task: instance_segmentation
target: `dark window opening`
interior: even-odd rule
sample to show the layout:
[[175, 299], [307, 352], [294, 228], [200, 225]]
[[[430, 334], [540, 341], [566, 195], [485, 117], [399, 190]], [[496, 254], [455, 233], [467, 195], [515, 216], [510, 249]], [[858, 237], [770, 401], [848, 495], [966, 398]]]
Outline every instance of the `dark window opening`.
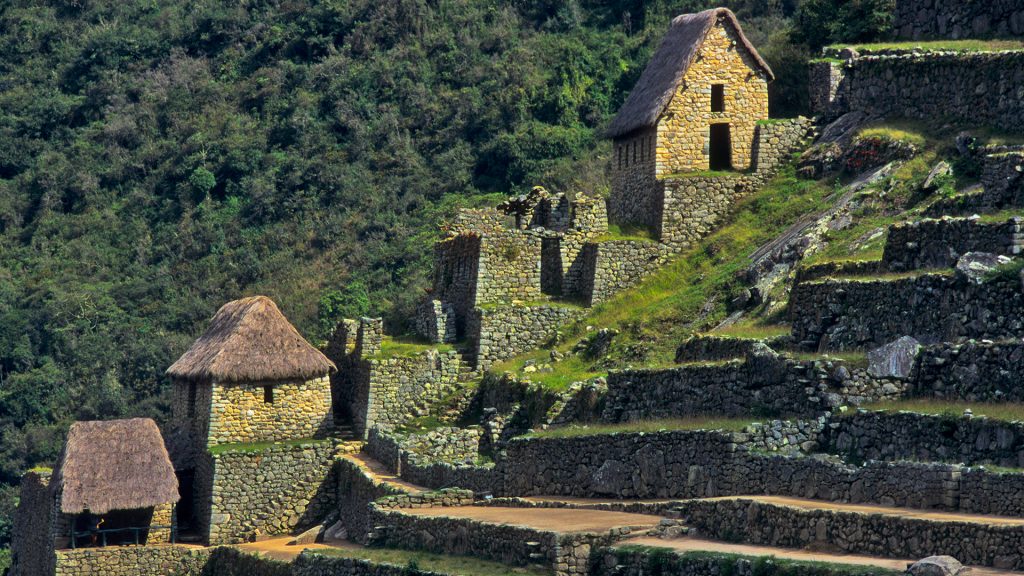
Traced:
[[187, 405], [187, 413], [190, 418], [195, 416], [196, 411], [197, 393], [197, 384], [193, 382], [189, 383]]
[[617, 151], [617, 160], [618, 168], [621, 169], [622, 167], [622, 146], [620, 145], [616, 147]]
[[709, 166], [711, 170], [728, 170], [732, 169], [731, 156], [730, 124], [722, 124], [712, 124], [710, 127], [710, 136], [709, 149], [710, 157]]
[[637, 144], [635, 140], [632, 143], [632, 157], [633, 163], [637, 163]]
[[274, 404], [274, 393], [273, 386], [267, 385], [263, 387], [264, 398], [264, 402], [270, 404]]
[[725, 104], [724, 85], [717, 84], [712, 86], [711, 99], [711, 112], [725, 112]]

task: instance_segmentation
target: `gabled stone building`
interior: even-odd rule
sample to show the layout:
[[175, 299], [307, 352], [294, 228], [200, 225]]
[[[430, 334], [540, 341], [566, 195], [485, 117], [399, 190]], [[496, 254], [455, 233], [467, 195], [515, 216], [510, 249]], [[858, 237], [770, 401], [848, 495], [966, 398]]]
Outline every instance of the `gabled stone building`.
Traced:
[[675, 17], [655, 54], [606, 132], [613, 142], [611, 165], [612, 189], [609, 204], [609, 221], [614, 224], [629, 224], [658, 229], [665, 202], [660, 182], [671, 176], [711, 170], [749, 171], [757, 168], [759, 122], [769, 118], [767, 85], [775, 78], [772, 71], [745, 36], [734, 14], [724, 7]]

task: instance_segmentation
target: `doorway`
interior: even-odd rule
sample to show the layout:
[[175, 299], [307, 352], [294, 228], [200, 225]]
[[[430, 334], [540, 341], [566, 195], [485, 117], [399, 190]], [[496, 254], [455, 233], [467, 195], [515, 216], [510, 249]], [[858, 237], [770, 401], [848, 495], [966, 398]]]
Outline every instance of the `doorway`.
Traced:
[[712, 124], [710, 127], [710, 135], [709, 150], [710, 154], [709, 165], [710, 170], [716, 171], [732, 169], [731, 155], [731, 148], [730, 125], [726, 123], [720, 124]]

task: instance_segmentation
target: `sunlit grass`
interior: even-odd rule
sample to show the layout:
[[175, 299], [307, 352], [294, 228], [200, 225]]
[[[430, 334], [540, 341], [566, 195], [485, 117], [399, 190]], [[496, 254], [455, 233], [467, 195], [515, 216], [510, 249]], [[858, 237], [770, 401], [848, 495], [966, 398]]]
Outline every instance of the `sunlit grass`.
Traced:
[[833, 45], [828, 49], [841, 49], [845, 47], [851, 47], [861, 52], [867, 52], [889, 50], [908, 50], [919, 49], [925, 51], [989, 52], [1024, 49], [1024, 41], [1016, 40], [937, 40], [933, 41], [913, 41], [882, 43], [872, 43], [848, 45]]
[[740, 431], [760, 420], [748, 418], [730, 418], [695, 417], [689, 418], [646, 420], [614, 424], [575, 425], [535, 431], [525, 436], [527, 438], [569, 438], [574, 437], [623, 433], [651, 433], [665, 431], [717, 430], [726, 431]]
[[444, 353], [453, 350], [453, 346], [449, 344], [437, 344], [428, 342], [424, 339], [414, 336], [400, 336], [392, 337], [388, 336], [383, 338], [380, 351], [374, 358], [382, 359], [413, 356], [432, 350]]
[[864, 406], [865, 409], [872, 410], [906, 411], [911, 412], [952, 417], [958, 417], [963, 416], [965, 410], [969, 408], [974, 416], [985, 416], [996, 420], [1009, 421], [1024, 421], [1024, 403], [985, 403], [943, 400], [923, 398], [924, 399], [909, 399], [896, 401], [872, 403]]
[[910, 128], [902, 128], [891, 126], [877, 126], [862, 130], [857, 134], [861, 137], [868, 138], [878, 138], [895, 141], [907, 142], [919, 147], [925, 145], [926, 139], [923, 134]]
[[825, 354], [809, 352], [786, 352], [786, 355], [798, 361], [814, 361], [837, 360], [849, 366], [857, 368], [866, 368], [868, 364], [867, 352], [861, 351], [836, 351]]
[[631, 241], [652, 242], [656, 241], [654, 233], [649, 228], [640, 226], [625, 226], [609, 225], [607, 232], [601, 235], [594, 240], [596, 242], [619, 241], [626, 240]]
[[788, 335], [792, 332], [790, 325], [770, 324], [763, 324], [755, 320], [750, 322], [739, 323], [724, 327], [715, 329], [707, 333], [708, 336], [747, 339], [764, 340]]

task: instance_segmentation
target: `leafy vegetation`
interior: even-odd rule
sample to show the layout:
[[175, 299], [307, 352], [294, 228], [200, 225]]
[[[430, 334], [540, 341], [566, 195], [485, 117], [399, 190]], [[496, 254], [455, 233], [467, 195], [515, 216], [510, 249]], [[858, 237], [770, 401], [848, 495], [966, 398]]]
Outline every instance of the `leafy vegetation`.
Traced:
[[414, 566], [418, 570], [430, 571], [457, 576], [506, 576], [511, 572], [528, 576], [544, 576], [550, 574], [550, 571], [537, 567], [527, 567], [511, 569], [506, 565], [496, 562], [461, 556], [453, 556], [384, 548], [369, 548], [354, 545], [330, 549], [319, 549], [304, 553], [334, 557], [354, 558], [404, 567]]

